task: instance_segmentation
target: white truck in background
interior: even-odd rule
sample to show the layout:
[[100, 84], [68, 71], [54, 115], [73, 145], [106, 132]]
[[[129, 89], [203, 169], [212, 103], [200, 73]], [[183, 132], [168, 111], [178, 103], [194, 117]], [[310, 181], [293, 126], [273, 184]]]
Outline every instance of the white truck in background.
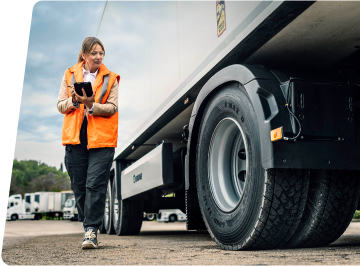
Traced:
[[167, 209], [165, 210], [159, 210], [159, 212], [156, 216], [156, 221], [161, 222], [171, 222], [182, 221], [186, 221], [186, 214], [184, 214], [181, 210], [177, 209]]
[[74, 194], [72, 190], [67, 190], [69, 191], [61, 191], [61, 208], [62, 210], [65, 206], [66, 201], [71, 198], [74, 198]]
[[35, 215], [29, 211], [26, 210], [25, 206], [26, 206], [24, 198], [23, 200], [21, 194], [10, 195], [8, 202], [7, 213], [7, 220], [15, 221], [19, 219], [34, 219]]
[[67, 199], [62, 210], [63, 210], [63, 218], [66, 219], [73, 221], [78, 220], [78, 213], [74, 197]]

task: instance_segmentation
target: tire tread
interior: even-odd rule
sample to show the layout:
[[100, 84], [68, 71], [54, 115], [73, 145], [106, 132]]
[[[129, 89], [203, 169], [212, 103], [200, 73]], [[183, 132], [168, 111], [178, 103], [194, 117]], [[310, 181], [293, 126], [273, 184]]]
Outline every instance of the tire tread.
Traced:
[[331, 243], [340, 237], [346, 229], [351, 221], [360, 197], [360, 184], [359, 171], [331, 170], [317, 170], [312, 178], [314, 196], [307, 200], [307, 212], [305, 212], [300, 225], [295, 235], [288, 243], [288, 247], [315, 247], [327, 245]]
[[257, 223], [254, 228], [254, 232], [247, 243], [243, 248], [248, 249], [268, 249], [280, 247], [284, 243], [293, 235], [301, 219], [306, 202], [309, 179], [309, 174], [307, 170], [285, 169], [269, 169], [267, 172], [267, 180], [265, 184], [266, 189], [263, 197], [264, 199], [261, 213]]

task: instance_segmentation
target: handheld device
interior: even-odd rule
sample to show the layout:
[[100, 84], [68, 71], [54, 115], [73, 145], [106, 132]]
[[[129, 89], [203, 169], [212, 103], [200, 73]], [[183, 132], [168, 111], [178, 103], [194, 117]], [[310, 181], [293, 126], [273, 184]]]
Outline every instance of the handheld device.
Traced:
[[84, 88], [85, 92], [87, 97], [91, 97], [93, 94], [91, 83], [92, 82], [78, 82], [74, 83], [75, 90], [76, 92], [79, 96], [83, 96], [82, 88]]

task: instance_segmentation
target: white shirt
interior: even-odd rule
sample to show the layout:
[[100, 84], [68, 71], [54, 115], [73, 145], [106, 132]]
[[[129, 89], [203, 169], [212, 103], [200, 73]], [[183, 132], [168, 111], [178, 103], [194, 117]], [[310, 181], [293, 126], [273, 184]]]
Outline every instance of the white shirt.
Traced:
[[83, 78], [84, 82], [91, 82], [92, 87], [93, 85], [93, 84], [98, 74], [98, 68], [95, 73], [90, 73], [90, 71], [86, 70], [85, 69], [83, 66]]

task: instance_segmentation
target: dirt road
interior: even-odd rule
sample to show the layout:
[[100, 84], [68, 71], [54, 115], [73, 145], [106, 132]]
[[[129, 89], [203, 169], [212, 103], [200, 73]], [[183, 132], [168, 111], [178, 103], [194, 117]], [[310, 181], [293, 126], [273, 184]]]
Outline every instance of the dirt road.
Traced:
[[227, 251], [220, 249], [206, 232], [198, 232], [186, 231], [186, 224], [178, 222], [174, 223], [144, 222], [140, 236], [99, 235], [100, 247], [96, 250], [82, 250], [80, 246], [83, 238], [82, 227], [80, 223], [67, 221], [17, 221], [15, 222], [7, 222], [3, 246], [2, 258], [5, 263], [11, 265], [19, 264], [23, 265], [48, 264], [84, 265], [149, 264], [206, 264], [210, 265], [259, 264], [276, 265], [283, 264], [356, 264], [360, 264], [360, 223], [352, 223], [342, 237], [332, 244], [322, 248], [283, 250], [251, 251]]

